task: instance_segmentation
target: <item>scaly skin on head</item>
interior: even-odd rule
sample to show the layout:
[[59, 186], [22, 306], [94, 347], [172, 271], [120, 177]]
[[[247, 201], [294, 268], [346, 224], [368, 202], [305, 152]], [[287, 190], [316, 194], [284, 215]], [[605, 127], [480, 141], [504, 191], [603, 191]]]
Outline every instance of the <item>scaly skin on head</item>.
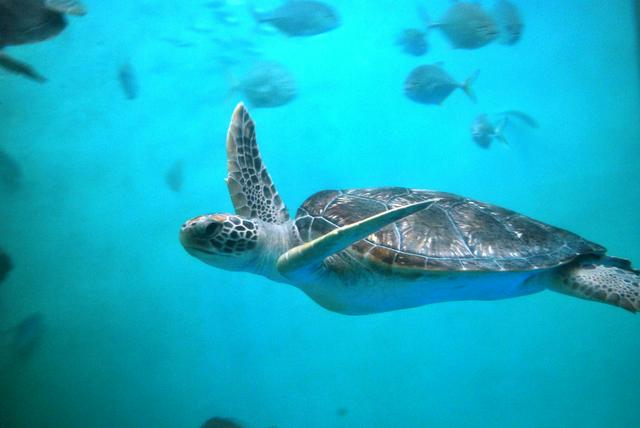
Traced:
[[256, 273], [278, 281], [284, 281], [275, 268], [276, 259], [283, 253], [287, 251], [293, 236], [291, 232], [292, 222], [288, 222], [278, 225], [272, 224], [256, 219], [249, 219], [233, 214], [210, 214], [198, 216], [184, 223], [180, 231], [180, 241], [188, 253], [206, 263], [219, 268], [235, 271], [244, 271]]

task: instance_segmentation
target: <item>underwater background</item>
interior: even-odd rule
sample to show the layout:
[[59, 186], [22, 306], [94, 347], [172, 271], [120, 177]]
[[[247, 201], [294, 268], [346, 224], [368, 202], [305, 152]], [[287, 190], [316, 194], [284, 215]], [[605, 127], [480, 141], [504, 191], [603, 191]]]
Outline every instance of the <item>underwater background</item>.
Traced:
[[[235, 20], [221, 23], [206, 1], [86, 1], [88, 15], [70, 19], [65, 32], [45, 42], [7, 48], [8, 52], [37, 67], [49, 80], [42, 85], [12, 74], [0, 73], [0, 148], [19, 163], [22, 173], [19, 186], [0, 188], [0, 245], [15, 265], [0, 286], [0, 427], [197, 427], [212, 416], [233, 418], [246, 427], [640, 427], [640, 318], [617, 308], [546, 292], [514, 299], [486, 302], [453, 302], [354, 318], [326, 311], [296, 289], [258, 276], [214, 269], [187, 255], [177, 239], [180, 224], [203, 212], [233, 212], [226, 186], [225, 136], [232, 110], [243, 94], [233, 89], [234, 82], [256, 58], [284, 63], [296, 77], [298, 93], [293, 101], [277, 108], [251, 108], [263, 157], [280, 194], [292, 213], [315, 191], [392, 185], [448, 191], [500, 205], [574, 232], [640, 265], [640, 81], [634, 1], [517, 1], [525, 26], [521, 41], [511, 46], [494, 43], [477, 50], [453, 49], [440, 32], [429, 33], [429, 52], [419, 58], [405, 54], [394, 42], [401, 29], [423, 25], [412, 0], [329, 1], [341, 13], [340, 27], [312, 37], [291, 37], [257, 28], [241, 1], [227, 1]], [[416, 104], [403, 95], [403, 81], [415, 66], [439, 62], [459, 81], [480, 70], [474, 89], [479, 102], [474, 103], [457, 90], [440, 106]], [[514, 126], [504, 130], [510, 144], [482, 148], [472, 142], [469, 128], [476, 115], [507, 110], [525, 111], [540, 123], [538, 130]], [[38, 341], [26, 354], [15, 354], [15, 326], [31, 314], [40, 314]], [[117, 75], [125, 63], [135, 75], [136, 99], [126, 99]], [[423, 3], [433, 17], [442, 16], [451, 2], [436, 0]], [[277, 7], [278, 1], [255, 1], [260, 8]]]

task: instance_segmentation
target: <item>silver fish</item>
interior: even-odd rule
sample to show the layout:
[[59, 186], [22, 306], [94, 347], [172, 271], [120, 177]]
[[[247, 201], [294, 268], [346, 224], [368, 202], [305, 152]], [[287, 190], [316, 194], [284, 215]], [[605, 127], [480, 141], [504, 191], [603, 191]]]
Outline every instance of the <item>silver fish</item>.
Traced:
[[413, 69], [405, 81], [404, 86], [404, 92], [407, 97], [416, 102], [426, 104], [435, 104], [439, 105], [455, 90], [459, 88], [463, 90], [473, 102], [477, 101], [475, 95], [471, 88], [472, 84], [478, 76], [479, 71], [474, 72], [469, 78], [460, 83], [456, 81], [438, 64], [419, 66]]
[[507, 123], [508, 118], [502, 118], [495, 127], [486, 114], [481, 114], [475, 118], [471, 126], [471, 130], [473, 141], [477, 143], [480, 147], [485, 148], [489, 147], [494, 138], [506, 144], [508, 143], [503, 134], [503, 130]]
[[501, 31], [500, 38], [500, 43], [508, 45], [512, 45], [518, 42], [521, 38], [524, 27], [518, 8], [514, 4], [507, 0], [498, 0], [493, 9], [493, 15]]
[[518, 119], [532, 128], [539, 128], [538, 122], [528, 114], [521, 111], [515, 110], [510, 110], [499, 113], [500, 115], [513, 117]]
[[495, 40], [499, 35], [499, 31], [496, 23], [492, 17], [477, 3], [464, 2], [455, 2], [447, 11], [439, 22], [430, 22], [424, 9], [419, 5], [419, 12], [427, 23], [429, 28], [435, 28], [440, 29], [445, 36], [455, 48], [464, 49], [474, 49], [479, 48], [488, 44]]
[[402, 47], [404, 52], [415, 56], [419, 56], [423, 55], [427, 52], [428, 48], [426, 37], [426, 33], [417, 29], [411, 28], [410, 29], [406, 29], [400, 34], [396, 40], [396, 44]]
[[8, 190], [14, 190], [19, 187], [22, 179], [22, 170], [19, 164], [6, 152], [0, 149], [0, 184]]
[[271, 61], [263, 61], [256, 64], [234, 89], [240, 90], [244, 95], [252, 106], [257, 107], [276, 107], [286, 104], [295, 98], [297, 94], [297, 89], [295, 79], [291, 72], [283, 65], [279, 63]]
[[248, 2], [250, 11], [256, 22], [268, 24], [276, 28], [282, 32], [290, 36], [310, 36], [330, 31], [338, 27], [341, 22], [339, 15], [332, 7], [322, 2], [309, 0], [288, 0], [281, 6], [273, 10], [265, 12], [259, 12]]
[[169, 188], [173, 191], [177, 193], [181, 190], [184, 179], [184, 169], [182, 161], [178, 160], [172, 166], [165, 174], [165, 182]]
[[488, 115], [482, 114], [476, 117], [471, 126], [471, 132], [473, 140], [480, 146], [487, 149], [493, 140], [497, 139], [503, 143], [508, 144], [504, 135], [504, 131], [507, 125], [511, 126], [512, 121], [509, 119], [514, 118], [532, 128], [539, 128], [538, 122], [529, 115], [523, 112], [515, 110], [509, 110], [494, 115], [497, 120], [495, 124], [491, 120]]
[[118, 73], [118, 78], [121, 87], [127, 99], [132, 100], [138, 98], [139, 89], [137, 79], [134, 71], [132, 67], [129, 63], [125, 63], [119, 68]]
[[0, 283], [2, 283], [7, 277], [9, 273], [13, 268], [13, 264], [12, 260], [9, 255], [0, 249]]
[[23, 358], [27, 358], [34, 352], [41, 341], [44, 334], [45, 326], [43, 316], [39, 313], [35, 313], [27, 317], [12, 329], [13, 336], [11, 344], [12, 352], [18, 357]]

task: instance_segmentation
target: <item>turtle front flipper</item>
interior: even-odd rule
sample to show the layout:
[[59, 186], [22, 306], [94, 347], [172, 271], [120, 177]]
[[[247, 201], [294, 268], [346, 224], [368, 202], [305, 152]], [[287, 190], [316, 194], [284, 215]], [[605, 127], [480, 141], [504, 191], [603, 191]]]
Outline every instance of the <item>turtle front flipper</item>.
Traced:
[[78, 16], [82, 16], [86, 14], [86, 8], [80, 1], [76, 0], [45, 0], [45, 6], [47, 9], [66, 14]]
[[382, 228], [430, 206], [434, 202], [430, 200], [400, 207], [377, 214], [355, 223], [337, 228], [315, 239], [291, 249], [279, 257], [277, 261], [277, 269], [284, 277], [289, 277], [294, 273], [301, 270], [316, 267], [327, 257], [338, 252], [363, 239]]
[[634, 313], [640, 311], [640, 272], [632, 269], [630, 263], [626, 260], [606, 256], [580, 259], [558, 269], [550, 287], [554, 291], [589, 300], [597, 301], [617, 306]]
[[37, 81], [41, 83], [45, 82], [47, 79], [36, 71], [30, 66], [11, 57], [0, 51], [0, 67], [1, 67], [13, 73], [19, 74], [31, 79]]
[[258, 218], [269, 223], [280, 224], [289, 220], [289, 214], [282, 200], [278, 194], [270, 176], [261, 158], [256, 139], [254, 123], [243, 104], [239, 103], [233, 113], [227, 136], [228, 175], [226, 180], [232, 201], [237, 214], [249, 218]]

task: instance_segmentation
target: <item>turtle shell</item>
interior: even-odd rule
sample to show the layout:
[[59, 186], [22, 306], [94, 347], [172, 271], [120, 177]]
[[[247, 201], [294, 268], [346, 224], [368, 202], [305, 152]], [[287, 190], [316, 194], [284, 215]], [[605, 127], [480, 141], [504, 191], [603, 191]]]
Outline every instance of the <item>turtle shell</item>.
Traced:
[[63, 30], [66, 26], [66, 21], [62, 13], [46, 8], [44, 0], [0, 0], [0, 46], [17, 45], [41, 41], [55, 36]]
[[431, 200], [432, 204], [427, 208], [381, 229], [375, 233], [347, 248], [346, 252], [375, 270], [386, 273], [402, 271], [524, 271], [551, 268], [567, 263], [582, 254], [603, 254], [605, 249], [568, 231], [550, 226], [507, 209], [447, 193], [394, 187], [383, 188], [322, 191], [308, 198], [298, 210], [295, 223], [302, 241], [307, 242], [327, 233], [338, 227], [354, 223], [383, 211], [418, 202]]

